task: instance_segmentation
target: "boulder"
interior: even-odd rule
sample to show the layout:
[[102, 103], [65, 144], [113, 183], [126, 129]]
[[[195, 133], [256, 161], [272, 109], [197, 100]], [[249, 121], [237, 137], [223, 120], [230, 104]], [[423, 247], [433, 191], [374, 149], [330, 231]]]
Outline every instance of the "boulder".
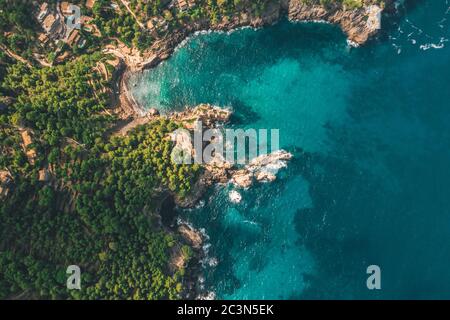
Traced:
[[154, 116], [159, 116], [160, 114], [159, 110], [158, 110], [155, 108], [150, 108], [148, 111], [148, 115], [153, 117]]
[[264, 171], [258, 171], [260, 172], [256, 173], [255, 177], [258, 182], [272, 182], [276, 180], [276, 175], [270, 172]]
[[203, 242], [201, 234], [197, 231], [188, 225], [186, 224], [181, 224], [178, 229], [178, 230], [181, 235], [185, 240], [188, 243], [194, 248], [199, 249], [201, 248]]
[[253, 174], [247, 170], [243, 169], [242, 170], [238, 170], [233, 173], [232, 176], [231, 182], [238, 187], [243, 188], [249, 188], [253, 183]]

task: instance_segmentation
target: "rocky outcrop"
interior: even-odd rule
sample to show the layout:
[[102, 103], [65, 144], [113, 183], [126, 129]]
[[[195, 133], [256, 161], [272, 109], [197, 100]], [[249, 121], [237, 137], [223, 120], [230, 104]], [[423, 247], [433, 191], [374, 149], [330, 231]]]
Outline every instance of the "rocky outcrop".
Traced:
[[182, 269], [186, 266], [187, 260], [185, 255], [182, 251], [180, 245], [175, 245], [171, 250], [169, 262], [169, 268], [172, 274]]
[[38, 181], [43, 182], [48, 182], [50, 181], [52, 176], [51, 175], [50, 171], [46, 168], [39, 170], [38, 175]]
[[[287, 162], [292, 158], [292, 154], [283, 150], [279, 150], [272, 153], [261, 155], [253, 159], [246, 165], [242, 167], [236, 165], [226, 160], [222, 154], [216, 152], [209, 161], [202, 164], [203, 171], [193, 188], [194, 191], [188, 197], [182, 198], [175, 195], [175, 200], [178, 206], [183, 207], [192, 207], [201, 197], [209, 186], [219, 183], [220, 184], [232, 183], [237, 187], [246, 189], [250, 187], [256, 182], [270, 182], [274, 181], [279, 170], [287, 166]], [[176, 148], [180, 153], [180, 160], [186, 159], [185, 156], [192, 161], [195, 154], [195, 149], [192, 140], [193, 130], [215, 128], [218, 123], [227, 123], [232, 115], [232, 111], [209, 105], [201, 105], [195, 108], [191, 108], [179, 113], [174, 113], [171, 117], [172, 120], [182, 123], [187, 130], [177, 131], [170, 135], [171, 140], [175, 143]], [[203, 127], [199, 128], [195, 125], [198, 120], [203, 122]], [[203, 142], [203, 148], [208, 147], [208, 142]]]
[[252, 186], [256, 182], [272, 182], [276, 180], [276, 176], [279, 170], [286, 167], [288, 161], [292, 159], [292, 154], [284, 150], [279, 150], [272, 153], [264, 155], [261, 155], [254, 159], [248, 164], [242, 168], [237, 168], [232, 164], [224, 160], [220, 162], [209, 163], [204, 166], [206, 171], [204, 177], [205, 183], [209, 184], [218, 183], [226, 183], [230, 182], [237, 187], [246, 189]]
[[242, 168], [238, 168], [234, 165], [226, 161], [203, 164], [203, 172], [192, 189], [195, 190], [187, 197], [183, 198], [175, 197], [175, 201], [179, 207], [193, 207], [203, 195], [207, 188], [215, 184], [225, 184], [230, 183], [238, 188], [247, 189], [256, 183], [268, 183], [276, 180], [279, 170], [286, 167], [288, 161], [292, 159], [292, 154], [284, 150], [280, 150], [269, 154], [260, 156], [256, 158], [247, 165]]
[[184, 240], [194, 248], [196, 249], [200, 249], [203, 243], [203, 240], [200, 232], [199, 232], [188, 225], [183, 223], [178, 227], [178, 231], [181, 236], [182, 236]]
[[231, 182], [236, 186], [242, 188], [249, 188], [255, 181], [262, 182], [272, 182], [276, 179], [276, 175], [280, 169], [287, 167], [287, 162], [292, 159], [292, 154], [284, 150], [279, 150], [266, 155], [262, 155], [254, 159], [242, 169], [231, 171]]
[[33, 141], [32, 140], [32, 134], [31, 130], [25, 129], [21, 129], [20, 131], [22, 139], [22, 147], [27, 156], [28, 159], [31, 164], [34, 164], [37, 155], [36, 151], [32, 146]]
[[237, 170], [233, 172], [231, 181], [233, 184], [242, 188], [249, 188], [253, 183], [253, 173], [245, 169], [241, 169], [243, 170]]
[[276, 180], [276, 176], [274, 173], [265, 171], [260, 171], [254, 175], [257, 181], [262, 182], [272, 182]]
[[[116, 46], [108, 46], [103, 52], [113, 54], [124, 60], [131, 72], [154, 67], [171, 56], [174, 50], [188, 37], [192, 34], [204, 30], [228, 31], [247, 26], [257, 28], [273, 24], [279, 21], [285, 15], [292, 21], [324, 21], [339, 25], [347, 35], [350, 42], [359, 45], [364, 43], [379, 30], [381, 23], [381, 14], [384, 9], [377, 0], [364, 0], [362, 7], [353, 9], [341, 4], [320, 5], [318, 1], [290, 0], [268, 1], [264, 12], [258, 14], [250, 8], [241, 10], [230, 16], [225, 16], [219, 21], [212, 23], [207, 19], [199, 21], [186, 23], [181, 26], [169, 32], [164, 36], [156, 41], [146, 50], [142, 53], [135, 49], [130, 49], [120, 43]], [[390, 5], [393, 0], [385, 0], [386, 4]]]
[[302, 0], [291, 0], [289, 4], [288, 16], [291, 21], [311, 21], [320, 20], [339, 25], [347, 35], [349, 40], [350, 41], [358, 45], [363, 44], [381, 28], [381, 16], [382, 8], [377, 5], [372, 4], [355, 9], [346, 9], [345, 7], [337, 6], [326, 7], [319, 5], [313, 5], [304, 3]]
[[1, 171], [0, 172], [0, 199], [1, 197], [5, 197], [7, 196], [9, 192], [10, 186], [13, 180], [11, 175], [8, 170], [3, 170]]
[[200, 121], [204, 128], [213, 128], [217, 123], [224, 124], [229, 122], [232, 113], [231, 110], [208, 104], [202, 104], [192, 108], [186, 108], [184, 111], [172, 113], [169, 117], [172, 121], [181, 122], [186, 129], [190, 130], [194, 130], [196, 122]]
[[[240, 11], [229, 17], [225, 16], [219, 21], [213, 24], [207, 19], [199, 21], [186, 23], [163, 36], [154, 42], [149, 48], [142, 52], [134, 48], [129, 48], [117, 39], [117, 45], [107, 45], [103, 52], [115, 56], [126, 65], [126, 71], [118, 88], [122, 119], [131, 116], [143, 116], [145, 112], [136, 102], [127, 88], [126, 84], [129, 72], [135, 72], [154, 67], [171, 56], [176, 48], [194, 33], [204, 30], [229, 31], [245, 26], [257, 28], [273, 24], [279, 21], [283, 16], [287, 16], [289, 20], [294, 22], [309, 21], [324, 21], [339, 25], [347, 35], [349, 43], [355, 46], [365, 43], [371, 37], [376, 34], [381, 27], [381, 17], [384, 7], [379, 5], [377, 0], [363, 0], [363, 7], [354, 9], [348, 8], [341, 4], [325, 6], [302, 0], [280, 0], [278, 1], [269, 1], [264, 12], [257, 14], [250, 8]], [[385, 0], [384, 2], [389, 7], [394, 0]]]

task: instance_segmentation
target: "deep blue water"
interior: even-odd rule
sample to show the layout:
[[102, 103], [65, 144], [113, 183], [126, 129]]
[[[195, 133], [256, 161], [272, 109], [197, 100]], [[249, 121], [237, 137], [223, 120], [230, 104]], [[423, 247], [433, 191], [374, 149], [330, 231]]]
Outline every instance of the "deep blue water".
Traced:
[[[219, 298], [288, 299], [320, 298], [327, 299], [378, 298], [395, 299], [418, 298], [450, 298], [450, 42], [450, 4], [445, 0], [428, 0], [406, 9], [400, 21], [387, 23], [380, 38], [360, 48], [350, 49], [342, 32], [336, 27], [323, 24], [291, 24], [286, 22], [258, 31], [247, 29], [229, 34], [209, 34], [194, 37], [169, 60], [135, 81], [135, 96], [144, 104], [166, 110], [206, 102], [233, 108], [236, 114], [234, 126], [280, 129], [281, 147], [293, 153], [295, 158], [274, 183], [259, 185], [241, 192], [243, 199], [240, 204], [232, 204], [227, 196], [232, 186], [214, 188], [205, 198], [203, 207], [182, 212], [183, 218], [204, 229], [210, 238], [209, 256], [217, 258], [218, 265], [205, 268], [205, 286]], [[369, 291], [366, 286], [366, 267], [372, 264], [381, 266], [381, 290]]]

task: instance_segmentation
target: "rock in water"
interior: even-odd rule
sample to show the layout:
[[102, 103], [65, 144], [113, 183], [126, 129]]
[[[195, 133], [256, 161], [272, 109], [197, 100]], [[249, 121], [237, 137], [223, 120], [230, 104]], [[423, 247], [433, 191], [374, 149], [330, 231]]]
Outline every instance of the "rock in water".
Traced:
[[260, 171], [256, 173], [255, 177], [257, 181], [262, 182], [272, 182], [276, 180], [276, 175], [270, 172], [264, 171]]
[[181, 235], [192, 247], [197, 249], [201, 248], [203, 242], [201, 234], [196, 230], [186, 224], [181, 224], [178, 229], [178, 231]]
[[236, 186], [242, 188], [249, 188], [253, 183], [254, 179], [260, 182], [271, 182], [276, 180], [276, 175], [281, 168], [286, 168], [288, 160], [292, 159], [292, 154], [284, 150], [280, 150], [266, 155], [261, 155], [254, 159], [243, 169], [237, 170], [231, 173], [232, 177], [231, 182]]
[[229, 192], [229, 198], [231, 202], [236, 203], [240, 203], [242, 199], [242, 197], [240, 193], [235, 190], [233, 190]]
[[245, 189], [250, 187], [253, 183], [253, 173], [248, 171], [244, 169], [243, 170], [239, 170], [235, 172], [232, 176], [232, 183], [237, 186]]
[[160, 114], [158, 110], [155, 108], [151, 108], [148, 110], [148, 114], [151, 116], [158, 116]]

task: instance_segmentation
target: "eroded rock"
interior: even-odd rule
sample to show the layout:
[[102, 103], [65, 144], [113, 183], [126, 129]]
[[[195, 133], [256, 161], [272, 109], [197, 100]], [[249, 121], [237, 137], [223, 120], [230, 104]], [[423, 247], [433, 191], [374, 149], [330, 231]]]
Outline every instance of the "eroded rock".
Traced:
[[185, 240], [188, 243], [194, 248], [196, 249], [200, 249], [202, 245], [203, 242], [201, 234], [197, 231], [188, 225], [186, 224], [181, 224], [178, 228], [178, 230], [180, 234]]
[[188, 108], [181, 112], [177, 112], [170, 115], [170, 118], [174, 121], [182, 122], [185, 128], [189, 130], [195, 130], [195, 123], [200, 120], [205, 128], [212, 128], [219, 123], [224, 124], [229, 122], [232, 113], [231, 110], [208, 104], [201, 104], [193, 108]]
[[280, 150], [266, 155], [261, 155], [254, 159], [246, 166], [242, 169], [232, 172], [231, 177], [232, 175], [231, 182], [236, 186], [242, 188], [249, 188], [255, 180], [259, 182], [271, 182], [276, 180], [276, 175], [280, 169], [287, 167], [287, 162], [292, 159], [292, 154], [284, 150]]
[[242, 188], [249, 188], [253, 183], [253, 173], [245, 169], [235, 171], [232, 175], [231, 182], [236, 186]]

